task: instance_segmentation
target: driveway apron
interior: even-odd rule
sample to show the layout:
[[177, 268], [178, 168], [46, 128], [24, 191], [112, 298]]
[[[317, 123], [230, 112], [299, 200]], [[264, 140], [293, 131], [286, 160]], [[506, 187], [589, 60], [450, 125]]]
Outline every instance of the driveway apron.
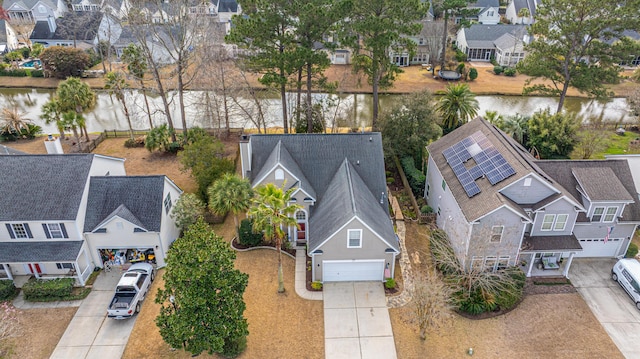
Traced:
[[51, 356], [50, 359], [120, 359], [123, 353], [137, 316], [124, 320], [116, 320], [107, 318], [106, 314], [108, 305], [113, 296], [116, 285], [123, 272], [116, 267], [110, 272], [102, 272], [95, 282], [91, 293], [81, 304]]
[[619, 284], [611, 279], [611, 270], [616, 261], [611, 259], [577, 259], [571, 264], [570, 277], [572, 283], [618, 348], [626, 358], [640, 358], [640, 312], [633, 301]]
[[373, 358], [378, 359], [393, 359], [397, 358], [392, 328], [383, 288], [380, 282], [338, 282], [334, 283], [324, 283], [323, 290], [324, 301], [325, 355], [326, 359], [337, 359], [344, 358], [354, 359], [358, 358], [365, 359]]

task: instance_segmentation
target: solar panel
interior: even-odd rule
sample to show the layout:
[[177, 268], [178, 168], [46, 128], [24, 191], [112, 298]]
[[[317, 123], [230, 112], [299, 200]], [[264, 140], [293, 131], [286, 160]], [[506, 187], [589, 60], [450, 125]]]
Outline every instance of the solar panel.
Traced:
[[[456, 143], [443, 151], [443, 155], [452, 169], [458, 180], [469, 197], [474, 196], [481, 192], [480, 188], [475, 181], [484, 175], [493, 186], [516, 172], [498, 150], [493, 146], [491, 142], [481, 131], [478, 131]], [[468, 169], [466, 168], [465, 164], [470, 158], [474, 159], [476, 165]]]

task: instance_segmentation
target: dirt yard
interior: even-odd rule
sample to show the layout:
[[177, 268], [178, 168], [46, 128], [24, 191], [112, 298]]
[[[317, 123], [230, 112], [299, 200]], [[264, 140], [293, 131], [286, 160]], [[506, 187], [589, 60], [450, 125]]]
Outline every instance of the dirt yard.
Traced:
[[[295, 261], [289, 257], [283, 255], [283, 265], [285, 276], [285, 294], [277, 294], [277, 255], [275, 251], [263, 249], [244, 252], [237, 252], [236, 267], [249, 275], [249, 284], [243, 297], [247, 306], [245, 314], [249, 324], [249, 333], [246, 351], [238, 358], [310, 358], [324, 358], [324, 331], [322, 302], [303, 300], [294, 293], [294, 277]], [[189, 358], [191, 355], [181, 350], [172, 350], [162, 339], [154, 321], [159, 312], [159, 305], [149, 300], [144, 305], [138, 317], [122, 359], [155, 358]], [[214, 227], [214, 231], [229, 241], [233, 235], [233, 219], [229, 215], [225, 224]], [[159, 275], [151, 290], [154, 297], [158, 287], [164, 283]], [[219, 358], [202, 353], [201, 358]]]
[[[411, 323], [411, 311], [409, 307], [390, 310], [398, 357], [403, 359], [424, 358], [464, 358], [468, 349], [473, 348], [473, 358], [624, 358], [578, 293], [568, 294], [541, 294], [527, 296], [517, 308], [503, 316], [481, 320], [470, 320], [454, 314], [449, 326], [429, 332], [425, 343], [419, 339], [417, 326]], [[415, 256], [411, 256], [414, 269], [422, 268], [427, 262], [428, 240], [426, 228], [410, 222], [407, 226], [407, 250], [411, 253], [419, 253], [417, 262]]]
[[40, 309], [18, 310], [19, 326], [17, 336], [8, 341], [8, 345], [10, 349], [9, 355], [7, 359], [13, 358], [18, 359], [24, 358], [37, 359], [45, 359], [49, 358], [78, 308], [52, 308], [50, 309]]

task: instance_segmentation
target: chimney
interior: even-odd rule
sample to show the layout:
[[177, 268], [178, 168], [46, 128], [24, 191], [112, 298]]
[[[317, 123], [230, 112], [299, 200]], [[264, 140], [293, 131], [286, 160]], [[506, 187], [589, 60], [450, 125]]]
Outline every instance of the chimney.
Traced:
[[56, 29], [56, 23], [54, 18], [50, 15], [49, 15], [47, 19], [47, 24], [48, 22], [49, 29], [52, 34], [55, 33]]
[[45, 140], [45, 146], [48, 154], [62, 154], [64, 153], [60, 142], [60, 139], [55, 137], [54, 138], [52, 134], [48, 134], [47, 138]]
[[250, 170], [251, 172], [251, 154], [250, 135], [246, 134], [241, 134], [239, 144], [240, 148], [241, 164], [242, 175], [245, 179]]

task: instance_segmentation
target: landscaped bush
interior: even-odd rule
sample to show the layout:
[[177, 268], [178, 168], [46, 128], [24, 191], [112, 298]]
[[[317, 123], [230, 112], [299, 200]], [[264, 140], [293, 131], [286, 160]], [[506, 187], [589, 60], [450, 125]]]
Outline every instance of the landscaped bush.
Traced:
[[459, 50], [456, 49], [455, 59], [459, 62], [463, 62], [467, 61], [468, 56], [463, 52]]
[[239, 235], [240, 235], [239, 242], [240, 244], [248, 246], [255, 246], [259, 245], [262, 241], [263, 237], [262, 233], [253, 233], [253, 226], [252, 221], [248, 219], [243, 219], [240, 224]]
[[9, 280], [0, 280], [0, 301], [11, 299], [14, 295], [16, 291], [15, 285], [14, 285], [13, 281]]
[[386, 289], [394, 289], [396, 287], [396, 283], [394, 279], [392, 278], [388, 278], [385, 280], [385, 284], [384, 284]]
[[42, 70], [31, 70], [30, 75], [31, 77], [38, 78], [43, 78], [44, 76], [44, 71]]
[[323, 286], [322, 282], [316, 281], [315, 281], [311, 283], [312, 290], [313, 289], [318, 291], [321, 290]]
[[431, 206], [427, 205], [423, 205], [420, 210], [422, 214], [426, 214], [433, 213], [433, 208]]
[[10, 69], [12, 70], [1, 69], [0, 72], [0, 76], [17, 77], [26, 77], [27, 75], [26, 70], [24, 69]]
[[493, 70], [496, 75], [500, 75], [504, 70], [502, 66], [494, 66], [494, 69]]
[[505, 70], [503, 71], [505, 76], [514, 77], [516, 74], [516, 69], [514, 68], [508, 67], [503, 69]]
[[70, 297], [73, 289], [74, 279], [72, 278], [57, 278], [59, 279], [41, 280], [30, 280], [21, 287], [26, 300], [36, 301], [59, 300]]
[[632, 243], [631, 243], [628, 248], [625, 257], [628, 258], [634, 258], [638, 253], [638, 247], [636, 244]]
[[401, 159], [401, 163], [406, 176], [410, 186], [415, 196], [421, 197], [424, 192], [424, 188], [426, 177], [422, 172], [415, 167], [414, 161], [412, 157], [405, 157]]
[[477, 69], [473, 68], [470, 68], [469, 71], [469, 77], [470, 81], [474, 81], [478, 76], [478, 72]]

